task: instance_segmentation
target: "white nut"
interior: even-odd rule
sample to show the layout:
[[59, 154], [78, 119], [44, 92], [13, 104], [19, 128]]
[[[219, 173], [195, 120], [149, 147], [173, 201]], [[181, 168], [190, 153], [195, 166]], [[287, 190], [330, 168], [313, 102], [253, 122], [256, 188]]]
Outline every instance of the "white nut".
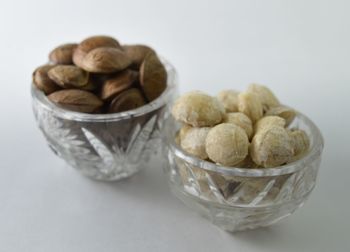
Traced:
[[254, 127], [254, 130], [256, 134], [260, 131], [276, 126], [284, 128], [286, 124], [285, 119], [282, 118], [277, 116], [266, 116], [257, 121]]
[[292, 122], [296, 116], [296, 111], [288, 107], [284, 106], [280, 106], [272, 108], [266, 112], [265, 116], [278, 116], [284, 118], [286, 122], [286, 126], [289, 126]]
[[177, 99], [174, 105], [172, 110], [172, 114], [176, 120], [190, 125], [196, 127], [213, 126], [221, 122], [223, 118], [225, 111], [224, 107], [218, 100], [218, 99], [199, 91], [193, 91], [184, 95]]
[[234, 112], [236, 113], [227, 113], [225, 117], [223, 122], [225, 123], [229, 123], [234, 124], [244, 129], [249, 139], [251, 139], [251, 138], [253, 134], [253, 127], [252, 122], [248, 116], [247, 117], [244, 113], [238, 112]]
[[238, 104], [239, 112], [241, 112], [247, 115], [252, 121], [254, 123], [260, 119], [263, 115], [263, 109], [262, 104], [259, 98], [255, 93], [249, 92], [243, 92], [239, 94], [238, 99]]
[[222, 90], [222, 91], [218, 93], [217, 97], [218, 99], [223, 105], [226, 110], [226, 112], [238, 112], [238, 98], [239, 92], [234, 90]]
[[279, 106], [281, 104], [280, 103], [277, 98], [270, 89], [265, 86], [252, 83], [254, 84], [250, 84], [247, 90], [249, 92], [250, 92], [254, 93], [258, 95], [265, 111], [273, 107]]
[[207, 135], [210, 129], [211, 128], [207, 127], [198, 128], [185, 125], [180, 131], [180, 140], [182, 149], [183, 149], [187, 152], [201, 159], [206, 159], [209, 157], [208, 156], [205, 149], [205, 143]]
[[209, 132], [206, 139], [206, 151], [210, 159], [219, 164], [226, 166], [233, 166], [238, 163], [245, 159], [248, 154], [249, 142], [247, 135], [243, 129], [235, 125], [227, 123], [222, 123], [212, 128]]

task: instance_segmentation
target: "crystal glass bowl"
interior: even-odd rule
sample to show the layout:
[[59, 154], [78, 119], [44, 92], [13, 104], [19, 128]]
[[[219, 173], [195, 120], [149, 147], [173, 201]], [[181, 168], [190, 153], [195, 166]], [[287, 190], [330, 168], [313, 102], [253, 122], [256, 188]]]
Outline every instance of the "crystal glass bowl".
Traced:
[[177, 87], [177, 75], [174, 67], [167, 62], [163, 60], [165, 66], [168, 74], [167, 84], [167, 88], [160, 97], [148, 104], [134, 110], [119, 113], [109, 114], [88, 114], [75, 112], [63, 109], [50, 102], [44, 94], [33, 85], [31, 87], [33, 111], [38, 125], [45, 137], [49, 146], [54, 152], [58, 156], [63, 159], [71, 166], [77, 169], [83, 174], [89, 177], [99, 180], [118, 180], [132, 175], [144, 167], [151, 156], [164, 147], [161, 138], [161, 133], [165, 121], [169, 114], [170, 107], [178, 92]]
[[172, 193], [191, 208], [195, 210], [221, 228], [228, 231], [235, 231], [260, 227], [270, 225], [290, 215], [304, 203], [314, 188], [320, 164], [323, 147], [323, 139], [319, 130], [312, 121], [299, 112], [291, 126], [305, 130], [310, 139], [310, 148], [307, 154], [301, 159], [283, 166], [274, 168], [258, 169], [224, 167], [192, 156], [182, 150], [175, 142], [175, 136], [179, 126], [170, 118], [167, 124], [168, 165], [165, 169]]

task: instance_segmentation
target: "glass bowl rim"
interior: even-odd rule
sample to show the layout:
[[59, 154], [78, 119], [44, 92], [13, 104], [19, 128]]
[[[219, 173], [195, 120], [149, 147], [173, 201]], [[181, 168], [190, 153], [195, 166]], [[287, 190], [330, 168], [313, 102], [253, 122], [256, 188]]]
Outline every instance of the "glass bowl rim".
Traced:
[[33, 101], [38, 102], [43, 108], [51, 113], [55, 116], [60, 118], [77, 121], [86, 122], [106, 122], [117, 121], [125, 119], [129, 119], [135, 117], [141, 116], [151, 112], [159, 108], [167, 103], [170, 95], [174, 93], [177, 86], [177, 78], [178, 78], [176, 70], [172, 64], [162, 57], [160, 58], [166, 69], [168, 76], [167, 83], [167, 87], [160, 96], [151, 102], [143, 106], [136, 109], [117, 113], [103, 114], [94, 114], [84, 113], [73, 111], [68, 110], [58, 106], [51, 102], [44, 93], [40, 90], [32, 83], [31, 86], [31, 93]]
[[[189, 163], [197, 168], [219, 173], [226, 176], [254, 177], [263, 177], [278, 176], [293, 173], [302, 169], [310, 163], [319, 157], [322, 153], [324, 145], [324, 140], [322, 135], [319, 129], [313, 122], [313, 121], [303, 114], [297, 111], [297, 117], [299, 118], [306, 124], [310, 131], [313, 139], [313, 143], [309, 150], [307, 154], [302, 157], [302, 158], [292, 162], [285, 165], [280, 166], [271, 168], [251, 168], [231, 167], [223, 166], [204, 160], [198, 158], [192, 155], [185, 152], [175, 141], [175, 137], [165, 136], [169, 139], [167, 139], [169, 150], [177, 157]], [[174, 120], [173, 118], [170, 120]]]

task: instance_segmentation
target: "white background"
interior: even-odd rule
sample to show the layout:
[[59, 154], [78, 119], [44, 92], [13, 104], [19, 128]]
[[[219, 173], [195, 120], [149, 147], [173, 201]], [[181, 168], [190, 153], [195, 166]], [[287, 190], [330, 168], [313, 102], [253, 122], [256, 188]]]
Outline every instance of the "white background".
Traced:
[[[349, 135], [350, 83], [350, 14], [350, 1], [333, 0], [205, 1], [184, 0], [168, 1], [101, 0], [91, 1], [10, 1], [0, 0], [0, 106], [1, 112], [0, 137], [0, 251], [166, 251], [341, 251], [350, 251], [350, 189], [350, 139]], [[326, 145], [318, 183], [308, 202], [290, 218], [272, 227], [239, 233], [233, 235], [220, 230], [188, 209], [171, 195], [164, 181], [161, 168], [155, 161], [152, 166], [128, 180], [115, 183], [95, 182], [79, 175], [51, 153], [35, 124], [31, 110], [29, 89], [33, 68], [47, 61], [47, 53], [55, 46], [63, 42], [78, 41], [93, 34], [106, 34], [114, 36], [124, 43], [148, 43], [176, 66], [180, 77], [181, 92], [199, 88], [214, 94], [224, 88], [244, 89], [249, 82], [259, 82], [270, 86], [282, 101], [310, 116], [323, 132]]]

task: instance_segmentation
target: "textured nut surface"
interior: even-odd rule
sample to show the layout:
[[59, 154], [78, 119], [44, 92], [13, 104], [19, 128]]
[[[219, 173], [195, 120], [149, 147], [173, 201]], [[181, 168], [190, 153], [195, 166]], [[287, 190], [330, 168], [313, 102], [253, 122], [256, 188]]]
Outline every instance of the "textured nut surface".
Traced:
[[201, 159], [206, 159], [209, 157], [208, 156], [205, 149], [205, 143], [207, 135], [210, 129], [209, 127], [200, 127], [202, 128], [193, 127], [186, 125], [185, 124], [180, 131], [180, 137], [181, 147], [187, 152]]
[[248, 154], [249, 141], [245, 131], [241, 128], [235, 125], [227, 123], [222, 123], [212, 128], [209, 132], [206, 139], [206, 151], [210, 159], [219, 164], [227, 166], [233, 166], [238, 163], [245, 159]]
[[132, 62], [126, 55], [124, 52], [118, 49], [114, 48], [101, 47], [92, 50], [89, 52], [87, 54], [83, 59], [80, 67], [89, 72], [98, 73], [106, 73], [117, 72], [123, 70], [129, 66]]
[[243, 92], [239, 94], [238, 99], [238, 106], [239, 112], [241, 112], [247, 115], [252, 121], [254, 123], [260, 119], [263, 115], [263, 108], [259, 98], [255, 93], [247, 92]]
[[44, 92], [47, 95], [51, 94], [51, 93], [56, 91], [60, 89], [60, 88], [54, 81], [50, 79], [48, 75], [48, 71], [54, 67], [56, 66], [54, 65], [45, 65], [38, 67], [33, 73], [33, 77], [32, 75], [34, 85], [40, 90]]
[[77, 47], [73, 54], [73, 63], [80, 67], [82, 66], [82, 61], [86, 54], [92, 50], [97, 48], [102, 47], [116, 48], [121, 49], [121, 47], [118, 41], [111, 37], [107, 36], [94, 36], [87, 38], [80, 43]]
[[116, 113], [130, 110], [135, 109], [142, 106], [146, 103], [144, 98], [142, 94], [139, 89], [133, 88], [123, 92], [114, 98], [109, 107], [109, 113]]
[[123, 49], [126, 54], [132, 61], [133, 66], [137, 68], [139, 68], [141, 65], [146, 56], [150, 53], [155, 53], [153, 49], [145, 45], [140, 45], [136, 44], [138, 45], [126, 45], [122, 46]]
[[75, 43], [67, 43], [69, 44], [64, 44], [57, 47], [50, 52], [49, 56], [49, 60], [54, 63], [57, 64], [72, 64], [73, 62], [73, 53], [77, 46], [77, 44]]
[[57, 104], [67, 109], [74, 111], [85, 113], [92, 113], [98, 110], [103, 104], [103, 103], [98, 97], [91, 93], [87, 91], [75, 89], [67, 89], [65, 90], [61, 90], [53, 93], [48, 96], [48, 99]]
[[265, 112], [266, 111], [273, 107], [279, 106], [280, 104], [279, 100], [277, 98], [270, 89], [263, 85], [261, 85], [253, 83], [254, 84], [250, 84], [247, 90], [248, 92], [255, 93], [259, 98], [263, 106]]
[[275, 167], [289, 162], [292, 158], [294, 154], [292, 142], [287, 130], [281, 127], [272, 127], [268, 129], [258, 132], [253, 138], [252, 142], [250, 146], [250, 154], [254, 162], [259, 165], [265, 167]]
[[85, 71], [75, 66], [71, 65], [58, 65], [49, 70], [48, 75], [52, 80], [60, 86], [64, 88], [81, 87], [87, 85], [89, 78], [89, 74]]
[[111, 99], [125, 90], [132, 87], [132, 86], [137, 79], [138, 77], [138, 73], [134, 71], [128, 69], [118, 74], [114, 77], [110, 79], [107, 79], [104, 83], [101, 90], [101, 99], [105, 100], [109, 100]]
[[295, 156], [300, 156], [306, 153], [310, 146], [310, 141], [308, 136], [305, 131], [298, 129], [294, 129], [296, 130], [290, 130], [288, 131], [289, 135], [291, 138]]
[[146, 97], [148, 101], [152, 101], [161, 95], [166, 88], [167, 82], [167, 74], [166, 70], [161, 62], [155, 53], [149, 53], [145, 58], [140, 68], [140, 83]]
[[248, 116], [247, 117], [244, 113], [238, 112], [234, 112], [236, 113], [228, 113], [226, 114], [223, 122], [225, 123], [229, 123], [234, 124], [242, 128], [246, 133], [249, 139], [252, 137], [253, 133], [253, 127], [252, 122]]
[[254, 128], [255, 133], [259, 133], [257, 132], [268, 129], [275, 126], [284, 128], [286, 126], [286, 122], [285, 119], [282, 118], [277, 116], [266, 116], [257, 121], [254, 127]]
[[293, 121], [296, 116], [296, 111], [288, 107], [284, 106], [279, 106], [277, 107], [271, 108], [271, 109], [267, 111], [265, 115], [267, 116], [271, 115], [278, 116], [285, 119], [286, 123], [286, 126], [289, 126]]
[[226, 112], [238, 112], [238, 98], [239, 92], [234, 90], [222, 90], [222, 91], [218, 93], [217, 97], [218, 99], [223, 105], [226, 110]]
[[217, 99], [202, 92], [198, 91], [193, 91], [185, 94], [176, 100], [174, 105], [172, 109], [172, 114], [176, 120], [184, 123], [189, 124], [195, 127], [214, 126], [222, 121], [224, 116], [225, 110], [223, 106]]

